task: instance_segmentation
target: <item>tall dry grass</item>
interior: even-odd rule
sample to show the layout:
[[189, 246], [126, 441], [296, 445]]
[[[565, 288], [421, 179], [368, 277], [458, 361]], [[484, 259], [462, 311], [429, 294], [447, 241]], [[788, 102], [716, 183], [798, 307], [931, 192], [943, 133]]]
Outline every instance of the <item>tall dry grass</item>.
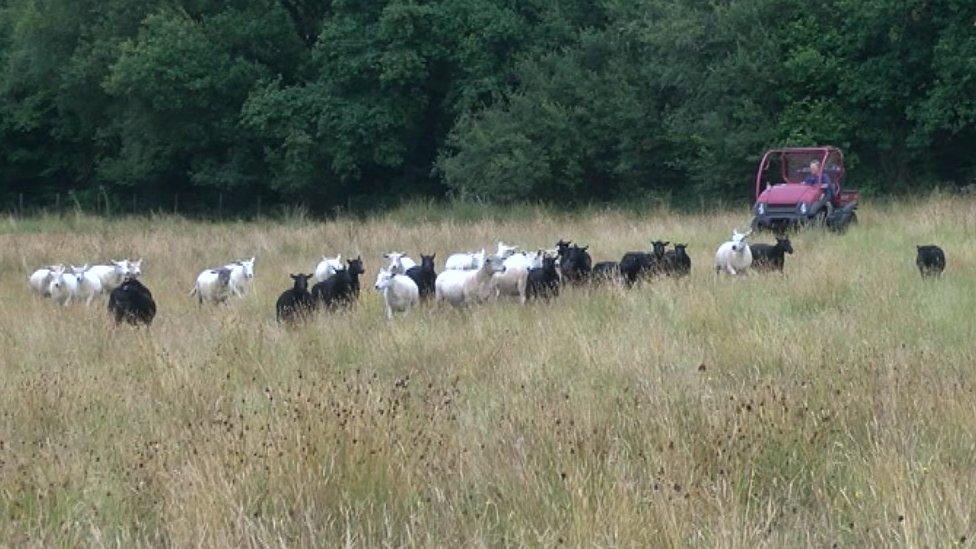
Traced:
[[[976, 524], [976, 387], [976, 203], [937, 196], [925, 202], [863, 207], [860, 226], [843, 236], [807, 231], [796, 236], [785, 274], [716, 280], [710, 268], [713, 250], [746, 216], [741, 213], [691, 216], [653, 213], [643, 218], [608, 211], [562, 217], [527, 209], [522, 219], [457, 222], [427, 211], [419, 222], [401, 212], [377, 220], [315, 223], [296, 216], [282, 222], [206, 223], [167, 217], [109, 220], [79, 216], [0, 220], [0, 380], [0, 538], [12, 545], [536, 545], [715, 546], [876, 545], [949, 546], [973, 537]], [[595, 260], [615, 258], [658, 237], [687, 242], [695, 264], [690, 280], [660, 281], [629, 291], [615, 288], [569, 290], [556, 303], [520, 307], [510, 300], [461, 311], [432, 307], [391, 323], [384, 320], [378, 296], [367, 289], [355, 311], [321, 317], [292, 330], [275, 325], [273, 305], [290, 272], [308, 271], [322, 253], [362, 254], [367, 262], [366, 288], [370, 288], [383, 250], [444, 253], [489, 245], [499, 239], [529, 246], [550, 245], [562, 236], [591, 245]], [[27, 294], [26, 275], [32, 267], [52, 261], [91, 261], [123, 256], [144, 257], [145, 281], [156, 296], [160, 314], [150, 330], [111, 327], [102, 304], [62, 309]], [[186, 295], [199, 269], [251, 254], [258, 257], [255, 294], [225, 307], [200, 307]], [[935, 242], [946, 248], [950, 265], [943, 280], [922, 282], [914, 266], [914, 244]]]

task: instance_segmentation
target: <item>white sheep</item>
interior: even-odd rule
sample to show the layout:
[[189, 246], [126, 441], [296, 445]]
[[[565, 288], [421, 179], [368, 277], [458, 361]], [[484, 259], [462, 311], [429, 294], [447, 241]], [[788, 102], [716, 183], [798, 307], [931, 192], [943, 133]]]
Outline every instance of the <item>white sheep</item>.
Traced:
[[198, 303], [202, 305], [205, 301], [214, 304], [224, 303], [231, 294], [230, 284], [231, 276], [231, 269], [225, 268], [219, 269], [206, 269], [199, 274], [190, 295], [197, 297]]
[[392, 274], [403, 274], [411, 268], [417, 266], [417, 263], [403, 252], [388, 252], [383, 254], [384, 258], [389, 260], [390, 262], [387, 268]]
[[54, 272], [59, 269], [64, 269], [64, 265], [52, 265], [54, 266], [43, 267], [36, 270], [29, 276], [29, 286], [34, 293], [43, 297], [50, 297], [49, 289], [50, 283], [53, 277]]
[[379, 273], [374, 287], [383, 294], [387, 318], [393, 320], [395, 312], [406, 312], [419, 304], [419, 288], [413, 280], [405, 275], [395, 274], [383, 268]]
[[335, 258], [331, 258], [324, 256], [314, 269], [314, 277], [316, 282], [322, 282], [333, 276], [336, 272], [345, 268], [341, 258], [341, 254], [338, 254]]
[[72, 265], [71, 268], [77, 282], [73, 290], [72, 299], [79, 301], [84, 300], [89, 307], [95, 297], [103, 293], [103, 289], [100, 278], [89, 270], [88, 264], [80, 268]]
[[63, 266], [53, 272], [48, 291], [52, 299], [60, 305], [65, 306], [69, 305], [77, 291], [78, 281], [76, 276], [72, 273], [66, 273]]
[[230, 270], [230, 276], [228, 286], [230, 293], [238, 297], [243, 297], [243, 295], [249, 291], [252, 279], [254, 278], [254, 266], [256, 258], [253, 257], [247, 260], [241, 260], [229, 263], [223, 267]]
[[[127, 276], [141, 274], [141, 268], [137, 274], [130, 267], [130, 263], [128, 259], [119, 261], [112, 260], [110, 264], [100, 265], [96, 265], [89, 267], [88, 272], [99, 278], [103, 291], [108, 292], [120, 286]], [[141, 266], [141, 259], [139, 263]]]
[[752, 256], [750, 248], [748, 244], [745, 240], [753, 232], [740, 233], [736, 230], [734, 230], [730, 241], [723, 243], [718, 249], [715, 256], [715, 265], [716, 273], [720, 273], [724, 271], [731, 275], [745, 274], [752, 262]]
[[450, 254], [445, 263], [445, 270], [475, 270], [480, 268], [484, 262], [486, 255], [485, 248], [478, 252]]
[[493, 274], [493, 282], [498, 296], [517, 296], [522, 304], [526, 302], [526, 290], [529, 271], [534, 268], [540, 268], [544, 254], [543, 249], [535, 252], [515, 253], [504, 260], [504, 271]]
[[494, 255], [485, 258], [483, 265], [475, 270], [446, 270], [439, 274], [435, 281], [435, 301], [447, 301], [456, 307], [460, 307], [475, 302], [483, 301], [494, 296], [495, 292], [492, 276], [498, 272], [504, 272], [505, 268], [502, 259]]

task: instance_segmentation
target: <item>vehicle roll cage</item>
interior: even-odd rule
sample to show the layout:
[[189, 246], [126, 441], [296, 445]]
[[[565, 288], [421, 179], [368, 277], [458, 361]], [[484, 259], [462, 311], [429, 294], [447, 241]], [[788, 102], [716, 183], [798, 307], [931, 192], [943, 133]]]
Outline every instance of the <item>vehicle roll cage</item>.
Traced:
[[[788, 154], [820, 155], [819, 162], [826, 169], [827, 161], [831, 154], [836, 154], [839, 160], [837, 177], [834, 178], [834, 185], [838, 185], [843, 178], [844, 172], [843, 152], [838, 148], [830, 146], [824, 147], [803, 147], [770, 149], [763, 156], [755, 181], [755, 197], [757, 201], [763, 190], [762, 181], [763, 175], [768, 169], [772, 158], [778, 155], [781, 159], [780, 168], [782, 181], [790, 181], [787, 172], [787, 162], [781, 160]], [[822, 179], [823, 170], [820, 175]]]

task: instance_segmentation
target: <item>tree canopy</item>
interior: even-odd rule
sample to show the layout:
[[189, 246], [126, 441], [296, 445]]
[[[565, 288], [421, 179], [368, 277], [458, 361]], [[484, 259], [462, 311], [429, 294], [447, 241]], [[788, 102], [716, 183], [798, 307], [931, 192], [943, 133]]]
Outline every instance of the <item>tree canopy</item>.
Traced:
[[267, 204], [303, 204], [315, 210], [385, 204], [412, 197], [470, 196], [492, 201], [541, 200], [564, 204], [660, 197], [681, 201], [744, 199], [759, 155], [769, 146], [833, 144], [846, 150], [851, 183], [881, 193], [934, 184], [968, 184], [976, 181], [976, 3], [964, 0], [833, 0], [817, 3], [795, 0], [438, 0], [141, 0], [0, 0], [0, 207], [22, 196], [40, 206], [69, 191], [78, 200], [137, 198], [144, 207], [170, 203], [174, 195], [192, 196], [201, 208], [212, 208], [218, 195], [230, 209], [249, 209], [259, 197]]

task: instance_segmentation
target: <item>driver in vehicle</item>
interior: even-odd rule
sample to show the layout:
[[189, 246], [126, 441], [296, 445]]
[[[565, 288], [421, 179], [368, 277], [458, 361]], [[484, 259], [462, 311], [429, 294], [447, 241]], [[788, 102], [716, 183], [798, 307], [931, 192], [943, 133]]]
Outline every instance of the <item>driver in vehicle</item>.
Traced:
[[826, 195], [827, 201], [828, 214], [832, 212], [833, 208], [834, 192], [834, 187], [828, 174], [822, 171], [822, 167], [819, 161], [814, 160], [810, 163], [809, 168], [810, 174], [802, 181], [806, 185], [815, 185], [820, 184]]

